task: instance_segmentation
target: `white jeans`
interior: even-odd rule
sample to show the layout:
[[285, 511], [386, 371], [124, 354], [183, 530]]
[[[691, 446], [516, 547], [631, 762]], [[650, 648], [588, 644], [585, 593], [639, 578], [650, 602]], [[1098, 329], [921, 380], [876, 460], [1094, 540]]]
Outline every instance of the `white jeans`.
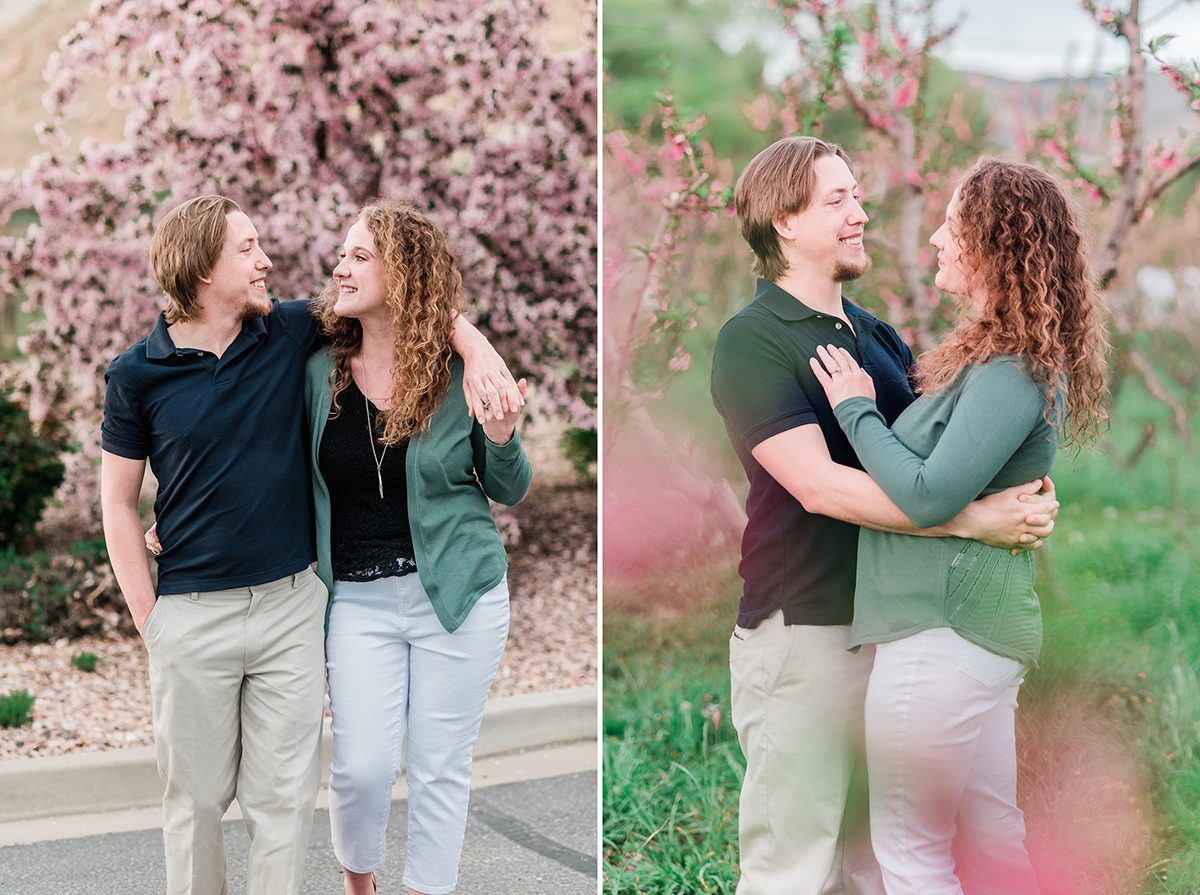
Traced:
[[731, 703], [733, 721], [746, 762], [739, 809], [740, 876], [736, 895], [882, 895], [882, 881], [870, 848], [864, 792], [853, 785], [862, 772], [863, 700], [874, 649], [868, 646], [853, 654], [847, 650], [849, 626], [785, 625], [779, 609], [753, 629], [735, 628], [730, 641]]
[[456, 884], [468, 808], [472, 755], [487, 696], [504, 648], [508, 625], [508, 588], [505, 580], [481, 597], [459, 629], [450, 634], [441, 626], [417, 573], [363, 583], [335, 581], [326, 647], [333, 739], [330, 790], [330, 813], [334, 851], [343, 866], [355, 872], [369, 872], [383, 864], [392, 786], [401, 769], [402, 745], [407, 733], [408, 842], [403, 885], [430, 895], [452, 892]]
[[1015, 709], [1026, 666], [969, 642], [949, 628], [936, 628], [878, 646], [866, 696], [866, 726], [872, 841], [888, 895], [963, 895], [963, 881], [972, 895], [1035, 895], [1040, 892], [1024, 844], [1024, 817], [1016, 805]]

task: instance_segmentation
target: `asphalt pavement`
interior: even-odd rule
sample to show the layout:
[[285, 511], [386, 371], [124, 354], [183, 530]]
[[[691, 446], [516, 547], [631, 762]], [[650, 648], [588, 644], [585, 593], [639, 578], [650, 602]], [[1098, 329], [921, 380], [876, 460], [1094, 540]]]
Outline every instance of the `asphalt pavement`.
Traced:
[[[518, 893], [540, 895], [593, 895], [597, 890], [597, 792], [595, 769], [487, 786], [473, 790], [458, 888], [460, 895]], [[163, 849], [160, 830], [142, 829], [0, 847], [0, 894], [5, 895], [150, 895], [164, 891]], [[316, 811], [302, 895], [333, 895], [342, 891], [339, 867], [330, 844], [328, 811]], [[381, 893], [401, 893], [407, 804], [400, 798], [393, 802], [389, 825], [387, 861], [378, 873]], [[224, 823], [231, 895], [245, 892], [247, 835], [241, 819]]]
[[[470, 810], [458, 893], [592, 895], [597, 891], [597, 712], [595, 687], [580, 687], [490, 700], [475, 749]], [[161, 895], [165, 886], [160, 804], [163, 789], [152, 747], [0, 762], [0, 895]], [[303, 895], [333, 895], [342, 891], [340, 871], [329, 840], [328, 789], [321, 785], [308, 853]], [[401, 894], [407, 807], [404, 777], [394, 785], [386, 864], [379, 872], [380, 892]], [[248, 836], [236, 800], [224, 817], [230, 895], [245, 894]]]

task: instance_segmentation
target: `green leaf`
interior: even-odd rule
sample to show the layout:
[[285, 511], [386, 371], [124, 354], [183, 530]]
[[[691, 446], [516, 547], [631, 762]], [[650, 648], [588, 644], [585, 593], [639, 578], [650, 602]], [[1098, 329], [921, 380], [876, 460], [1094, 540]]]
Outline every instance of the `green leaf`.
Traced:
[[1164, 34], [1151, 39], [1146, 47], [1151, 55], [1156, 54], [1171, 42], [1177, 36], [1174, 34]]

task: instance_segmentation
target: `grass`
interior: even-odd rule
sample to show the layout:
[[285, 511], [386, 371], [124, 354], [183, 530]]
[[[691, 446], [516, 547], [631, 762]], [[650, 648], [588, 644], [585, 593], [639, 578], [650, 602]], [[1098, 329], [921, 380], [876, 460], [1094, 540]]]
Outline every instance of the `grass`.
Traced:
[[[1046, 891], [1062, 895], [1189, 895], [1200, 890], [1200, 549], [1191, 532], [1200, 529], [1200, 466], [1164, 433], [1158, 445], [1132, 470], [1098, 452], [1079, 462], [1062, 455], [1054, 475], [1063, 505], [1053, 539], [1039, 558], [1039, 591], [1044, 606], [1046, 642], [1040, 665], [1026, 679], [1019, 718], [1021, 804], [1027, 815], [1030, 848]], [[604, 852], [607, 893], [734, 892], [737, 876], [737, 797], [744, 763], [728, 718], [727, 642], [740, 588], [732, 563], [697, 582], [686, 614], [670, 621], [608, 611], [604, 631]], [[1112, 438], [1119, 453], [1135, 442], [1144, 419], [1158, 411], [1147, 401], [1123, 402]], [[605, 606], [637, 604], [635, 599], [609, 601], [609, 591], [621, 585], [607, 581]], [[653, 592], [654, 583], [638, 582], [639, 591]]]
[[9, 692], [6, 696], [0, 697], [0, 727], [9, 728], [19, 727], [31, 722], [33, 717], [33, 706], [36, 699], [23, 689]]
[[[723, 598], [696, 603], [688, 616], [664, 623], [606, 613], [604, 661], [604, 736], [603, 775], [604, 848], [608, 891], [615, 893], [733, 892], [733, 871], [737, 858], [737, 798], [744, 766], [729, 717], [727, 645], [737, 601]], [[723, 594], [736, 593], [736, 571], [728, 568], [716, 585]]]
[[91, 673], [95, 671], [98, 659], [97, 655], [91, 652], [83, 651], [74, 655], [71, 661], [73, 666], [80, 671], [87, 673]]

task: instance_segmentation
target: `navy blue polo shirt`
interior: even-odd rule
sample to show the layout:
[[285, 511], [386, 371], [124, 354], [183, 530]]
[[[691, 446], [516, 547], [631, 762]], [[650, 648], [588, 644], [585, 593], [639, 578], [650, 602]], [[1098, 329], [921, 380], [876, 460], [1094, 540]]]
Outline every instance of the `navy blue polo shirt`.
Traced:
[[878, 406], [889, 424], [915, 399], [908, 373], [915, 362], [912, 353], [893, 328], [843, 298], [843, 305], [854, 331], [838, 318], [815, 311], [769, 280], [759, 278], [754, 301], [725, 323], [718, 336], [713, 361], [711, 385], [714, 404], [723, 418], [729, 438], [750, 482], [740, 570], [744, 585], [737, 624], [750, 629], [780, 607], [786, 624], [826, 625], [847, 624], [852, 620], [859, 527], [829, 517], [811, 514], [754, 459], [752, 449], [770, 437], [802, 425], [820, 425], [833, 462], [862, 469], [808, 363], [818, 345], [833, 344], [846, 348], [873, 378]]
[[273, 301], [270, 315], [243, 323], [242, 330], [220, 358], [207, 351], [176, 348], [162, 313], [151, 334], [115, 359], [104, 376], [107, 384], [101, 436], [103, 450], [131, 459], [147, 459], [159, 485], [154, 510], [163, 551], [158, 557], [158, 594], [173, 594], [262, 584], [302, 570], [316, 558], [304, 403], [305, 364], [318, 342], [318, 327], [309, 301]]

